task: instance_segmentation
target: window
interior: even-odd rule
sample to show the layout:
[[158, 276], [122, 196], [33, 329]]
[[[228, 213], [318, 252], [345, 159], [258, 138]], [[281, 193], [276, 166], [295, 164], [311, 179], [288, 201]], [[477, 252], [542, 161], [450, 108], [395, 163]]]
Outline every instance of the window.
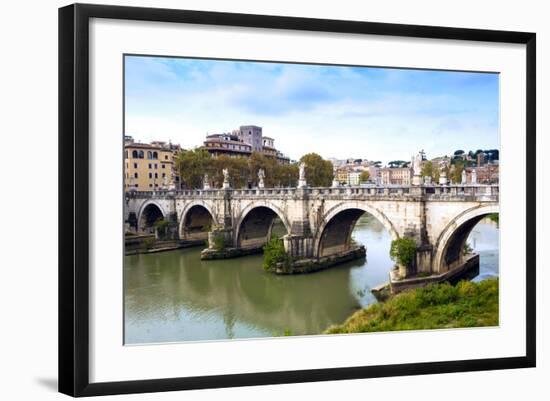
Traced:
[[148, 159], [152, 159], [153, 157], [153, 153], [150, 151], [147, 152], [147, 157]]
[[165, 160], [168, 160], [168, 155], [165, 155]]
[[138, 174], [136, 171], [134, 174], [134, 178], [138, 178]]
[[126, 149], [125, 154], [125, 158], [128, 159], [128, 152]]
[[149, 184], [150, 189], [152, 186], [152, 184]]
[[138, 168], [138, 163], [134, 163], [134, 168], [138, 169], [136, 168]]
[[135, 149], [132, 153], [132, 157], [134, 158], [138, 158], [138, 153]]
[[164, 173], [162, 173], [162, 178], [165, 178], [166, 174]]
[[143, 151], [139, 151], [138, 158], [143, 159], [144, 157], [144, 153]]
[[150, 162], [148, 165], [149, 170], [150, 169], [152, 168], [152, 164]]
[[165, 167], [165, 165], [163, 163], [162, 166], [163, 170]]
[[155, 178], [158, 178], [158, 173], [154, 173]]
[[148, 174], [150, 179], [152, 178], [152, 173], [150, 173]]
[[158, 164], [156, 162], [154, 165], [155, 170], [156, 169], [158, 168]]
[[156, 159], [154, 160], [158, 159], [158, 154], [155, 150], [153, 153], [153, 159]]

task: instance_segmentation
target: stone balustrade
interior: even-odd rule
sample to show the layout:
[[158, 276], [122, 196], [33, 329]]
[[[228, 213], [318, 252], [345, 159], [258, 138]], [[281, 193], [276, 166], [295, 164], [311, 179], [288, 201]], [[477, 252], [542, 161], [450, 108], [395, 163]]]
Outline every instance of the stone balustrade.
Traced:
[[458, 201], [463, 200], [498, 201], [499, 195], [499, 185], [464, 185], [460, 185], [400, 186], [396, 185], [380, 186], [358, 186], [287, 188], [263, 188], [241, 189], [203, 189], [144, 191], [130, 191], [125, 193], [128, 198], [148, 198], [152, 199], [173, 198], [202, 198], [206, 199], [221, 198], [228, 195], [232, 198], [294, 198], [298, 197], [318, 198], [331, 197], [351, 199], [368, 199], [423, 200], [439, 200]]

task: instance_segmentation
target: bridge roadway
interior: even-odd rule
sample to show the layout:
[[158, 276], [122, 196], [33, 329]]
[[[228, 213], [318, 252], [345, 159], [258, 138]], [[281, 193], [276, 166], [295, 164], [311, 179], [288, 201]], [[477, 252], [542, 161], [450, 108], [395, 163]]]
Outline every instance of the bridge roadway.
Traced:
[[137, 232], [151, 232], [154, 222], [161, 218], [169, 222], [168, 237], [181, 240], [210, 240], [206, 254], [216, 255], [215, 238], [223, 238], [224, 247], [237, 252], [225, 252], [225, 257], [260, 249], [270, 237], [274, 222], [279, 219], [287, 230], [283, 238], [286, 251], [296, 260], [304, 259], [318, 261], [348, 252], [353, 248], [351, 236], [355, 223], [364, 212], [369, 213], [382, 223], [394, 239], [402, 237], [412, 237], [417, 243], [416, 261], [410, 268], [399, 272], [400, 278], [444, 274], [465, 264], [464, 245], [473, 227], [485, 216], [499, 211], [499, 185], [431, 185], [427, 186], [383, 186], [275, 188], [247, 189], [217, 189], [143, 192], [131, 191], [126, 193], [125, 216], [127, 229]]

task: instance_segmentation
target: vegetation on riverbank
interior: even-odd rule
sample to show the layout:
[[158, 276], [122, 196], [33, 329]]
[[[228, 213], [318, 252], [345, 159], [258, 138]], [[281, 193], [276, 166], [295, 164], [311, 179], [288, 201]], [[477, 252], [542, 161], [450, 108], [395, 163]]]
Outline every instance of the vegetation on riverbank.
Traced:
[[390, 258], [395, 262], [403, 266], [410, 266], [413, 262], [416, 255], [417, 246], [415, 241], [411, 238], [404, 237], [396, 239], [391, 242], [390, 253]]
[[401, 293], [390, 297], [386, 302], [374, 304], [356, 312], [342, 324], [329, 327], [324, 333], [329, 334], [389, 331], [470, 327], [495, 326], [499, 325], [499, 282], [497, 278], [482, 281], [478, 283], [463, 281], [454, 286], [447, 283], [435, 284]]
[[290, 269], [291, 257], [285, 252], [284, 244], [282, 239], [276, 237], [272, 237], [263, 247], [264, 260], [263, 261], [262, 266], [265, 271], [275, 271], [278, 267], [284, 270]]

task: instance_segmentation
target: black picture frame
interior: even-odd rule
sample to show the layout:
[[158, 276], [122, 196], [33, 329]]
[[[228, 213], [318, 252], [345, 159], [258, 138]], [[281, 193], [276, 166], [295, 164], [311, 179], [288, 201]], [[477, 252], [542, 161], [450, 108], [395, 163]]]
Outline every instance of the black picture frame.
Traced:
[[[74, 4], [59, 9], [59, 291], [59, 391], [72, 396], [83, 396], [164, 391], [351, 379], [534, 367], [536, 363], [536, 318], [535, 314], [536, 246], [536, 180], [535, 176], [536, 66], [536, 34], [532, 33], [380, 23], [258, 15], [98, 5]], [[89, 382], [89, 225], [89, 148], [88, 116], [89, 76], [89, 22], [91, 18], [99, 18], [246, 27], [426, 38], [524, 44], [526, 48], [526, 150], [527, 154], [526, 177], [526, 318], [526, 355], [515, 357], [388, 365], [222, 375], [95, 383]]]

